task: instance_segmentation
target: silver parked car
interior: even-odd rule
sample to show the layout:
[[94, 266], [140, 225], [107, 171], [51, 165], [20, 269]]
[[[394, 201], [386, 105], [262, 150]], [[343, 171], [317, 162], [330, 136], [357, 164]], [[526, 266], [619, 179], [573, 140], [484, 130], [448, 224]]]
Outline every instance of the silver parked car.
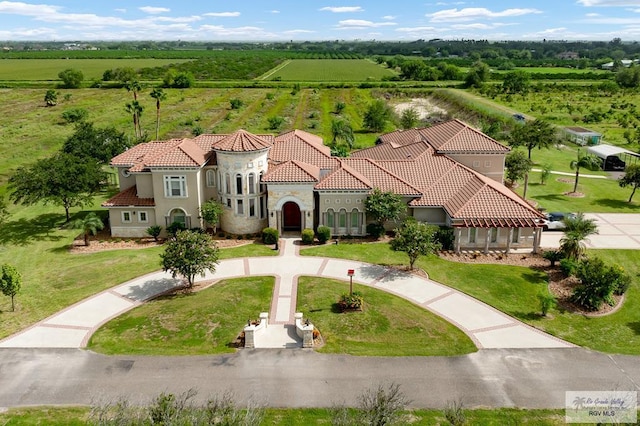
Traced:
[[577, 216], [573, 213], [550, 212], [546, 214], [546, 219], [543, 226], [543, 230], [547, 231], [548, 230], [563, 230], [566, 226], [564, 222], [565, 218], [574, 218]]

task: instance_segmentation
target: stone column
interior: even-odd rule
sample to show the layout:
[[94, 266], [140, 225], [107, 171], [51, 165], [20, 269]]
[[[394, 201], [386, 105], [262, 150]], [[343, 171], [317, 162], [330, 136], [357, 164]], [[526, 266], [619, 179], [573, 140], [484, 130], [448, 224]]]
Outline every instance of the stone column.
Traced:
[[509, 228], [509, 232], [508, 237], [506, 249], [505, 253], [507, 254], [511, 253], [510, 252], [512, 241], [514, 230], [514, 228]]
[[542, 228], [533, 228], [534, 232], [533, 251], [534, 255], [535, 254], [539, 253]]
[[489, 250], [491, 235], [492, 228], [486, 228], [485, 246], [484, 250], [484, 254], [488, 254]]
[[457, 233], [455, 240], [455, 250], [456, 254], [460, 254], [461, 249], [462, 229], [463, 228], [459, 227], [457, 228], [456, 229], [456, 235]]

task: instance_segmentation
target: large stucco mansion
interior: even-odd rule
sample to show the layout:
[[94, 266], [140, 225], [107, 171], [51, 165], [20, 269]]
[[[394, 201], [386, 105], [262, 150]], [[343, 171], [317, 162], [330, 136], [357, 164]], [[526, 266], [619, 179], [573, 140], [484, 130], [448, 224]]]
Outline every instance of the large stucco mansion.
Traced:
[[225, 209], [218, 227], [230, 234], [254, 234], [269, 226], [284, 232], [328, 226], [336, 236], [366, 234], [367, 219], [363, 201], [375, 188], [400, 194], [408, 206], [408, 214], [421, 221], [454, 228], [456, 250], [509, 250], [517, 248], [539, 248], [543, 215], [502, 184], [505, 155], [510, 149], [457, 119], [427, 128], [397, 131], [380, 136], [374, 147], [352, 152], [349, 158], [332, 157], [322, 138], [304, 131], [294, 130], [277, 136], [251, 133], [241, 130], [228, 134], [204, 134], [197, 137], [139, 144], [112, 159], [111, 164], [118, 169], [120, 192], [102, 205], [108, 208], [112, 236], [143, 237], [150, 225], [167, 226], [177, 221], [189, 228], [207, 226], [199, 216], [199, 205], [210, 199], [219, 200]]

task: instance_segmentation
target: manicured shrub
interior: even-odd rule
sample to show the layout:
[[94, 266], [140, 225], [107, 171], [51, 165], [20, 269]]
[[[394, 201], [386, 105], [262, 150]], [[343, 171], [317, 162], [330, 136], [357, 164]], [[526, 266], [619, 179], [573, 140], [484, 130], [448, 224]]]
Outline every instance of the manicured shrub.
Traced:
[[264, 244], [276, 244], [279, 238], [279, 234], [277, 229], [272, 228], [268, 227], [269, 228], [264, 228], [262, 232], [262, 239]]
[[567, 277], [574, 275], [575, 275], [578, 268], [578, 262], [572, 259], [568, 258], [565, 258], [560, 260], [560, 268], [564, 275]]
[[454, 248], [455, 237], [454, 233], [453, 228], [449, 227], [440, 227], [435, 234], [435, 239], [441, 246], [443, 250], [453, 250]]
[[306, 229], [302, 230], [301, 235], [301, 237], [303, 244], [312, 244], [314, 241], [314, 233], [312, 229]]
[[367, 234], [377, 239], [381, 237], [385, 234], [385, 227], [377, 223], [371, 223], [366, 226], [366, 228]]
[[319, 226], [317, 230], [317, 237], [320, 243], [323, 244], [327, 242], [331, 237], [331, 228], [330, 228], [326, 226]]
[[577, 272], [577, 277], [581, 280], [581, 284], [575, 289], [571, 298], [573, 302], [589, 310], [598, 310], [604, 302], [610, 305], [614, 305], [613, 294], [617, 292], [624, 293], [630, 284], [630, 277], [626, 274], [622, 268], [617, 265], [608, 265], [599, 258], [593, 258], [582, 261], [579, 266]]
[[355, 291], [351, 294], [347, 293], [342, 294], [337, 304], [340, 311], [341, 312], [357, 310], [361, 310], [364, 302], [362, 294], [359, 292]]
[[175, 237], [178, 231], [186, 229], [185, 225], [179, 222], [173, 222], [166, 228], [167, 234], [171, 237]]
[[154, 238], [155, 241], [157, 241], [160, 234], [162, 230], [162, 226], [158, 225], [154, 225], [147, 228], [146, 231], [147, 234]]

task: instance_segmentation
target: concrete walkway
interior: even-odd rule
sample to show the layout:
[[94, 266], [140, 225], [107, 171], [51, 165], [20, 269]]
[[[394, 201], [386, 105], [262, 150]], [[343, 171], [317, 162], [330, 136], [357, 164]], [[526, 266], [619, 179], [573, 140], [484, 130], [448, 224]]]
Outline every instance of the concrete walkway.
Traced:
[[[299, 341], [292, 326], [296, 301], [297, 277], [305, 275], [347, 280], [347, 269], [355, 269], [354, 282], [383, 290], [408, 300], [438, 315], [457, 326], [470, 337], [479, 348], [567, 348], [573, 345], [537, 330], [465, 294], [423, 277], [389, 268], [360, 262], [337, 259], [299, 256], [296, 239], [282, 238], [280, 255], [276, 257], [262, 257], [224, 260], [219, 263], [215, 272], [206, 274], [201, 280], [215, 280], [254, 275], [267, 275], [276, 277], [267, 333], [256, 338], [256, 347], [271, 348], [286, 348], [300, 346]], [[21, 332], [0, 341], [0, 348], [81, 348], [86, 346], [89, 338], [102, 324], [150, 299], [167, 292], [178, 286], [180, 281], [173, 279], [168, 273], [156, 272], [127, 282], [77, 303]]]

